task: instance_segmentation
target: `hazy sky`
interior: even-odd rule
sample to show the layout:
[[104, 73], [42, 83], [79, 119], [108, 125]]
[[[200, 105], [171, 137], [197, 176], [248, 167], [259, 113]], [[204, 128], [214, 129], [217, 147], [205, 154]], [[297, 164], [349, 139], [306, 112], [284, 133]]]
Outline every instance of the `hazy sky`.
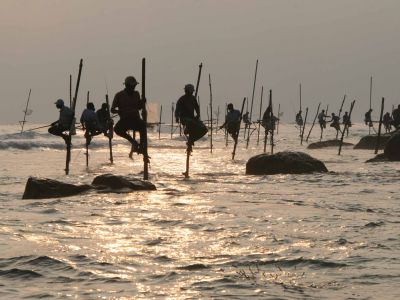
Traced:
[[104, 99], [106, 78], [111, 100], [116, 92], [123, 88], [123, 80], [128, 75], [133, 75], [141, 82], [141, 57], [147, 58], [147, 99], [164, 104], [164, 118], [170, 118], [170, 105], [182, 95], [184, 83], [195, 83], [199, 63], [204, 62], [203, 75], [199, 92], [204, 119], [209, 96], [208, 73], [212, 77], [214, 108], [220, 105], [222, 109], [228, 101], [239, 107], [243, 97], [251, 97], [256, 59], [260, 59], [254, 110], [258, 115], [261, 85], [266, 89], [272, 89], [275, 108], [279, 102], [287, 120], [292, 121], [298, 108], [298, 85], [302, 83], [304, 107], [309, 106], [313, 116], [319, 101], [337, 111], [344, 93], [352, 100], [357, 99], [354, 117], [360, 120], [369, 106], [369, 77], [374, 77], [373, 98], [374, 116], [378, 115], [381, 96], [386, 98], [388, 109], [400, 103], [400, 0], [296, 0], [196, 0], [67, 0], [0, 0], [0, 45], [1, 123], [16, 123], [21, 119], [29, 88], [32, 88], [31, 106], [34, 112], [28, 121], [45, 123], [57, 119], [58, 113], [53, 103], [58, 98], [69, 99], [69, 74], [76, 80], [79, 58], [85, 59], [77, 109], [80, 115], [88, 89], [97, 108]]

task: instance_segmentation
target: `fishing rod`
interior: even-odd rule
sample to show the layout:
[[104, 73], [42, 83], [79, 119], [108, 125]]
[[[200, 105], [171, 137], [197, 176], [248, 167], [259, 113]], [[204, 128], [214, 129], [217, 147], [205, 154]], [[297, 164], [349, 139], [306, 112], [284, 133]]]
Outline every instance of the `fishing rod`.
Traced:
[[20, 132], [22, 135], [24, 128], [24, 126], [26, 122], [26, 118], [28, 111], [28, 107], [30, 99], [31, 94], [31, 90], [30, 88], [27, 101], [26, 106], [24, 112], [24, 117], [22, 122], [20, 122], [21, 124], [21, 132]]

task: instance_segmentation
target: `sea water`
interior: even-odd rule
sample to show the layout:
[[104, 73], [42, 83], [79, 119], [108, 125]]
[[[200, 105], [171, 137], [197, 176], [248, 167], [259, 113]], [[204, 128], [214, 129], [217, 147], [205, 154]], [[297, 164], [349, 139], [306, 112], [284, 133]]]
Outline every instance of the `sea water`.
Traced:
[[[274, 151], [303, 151], [324, 162], [330, 172], [301, 175], [246, 176], [245, 171], [246, 160], [263, 151], [263, 133], [257, 146], [257, 130], [252, 134], [248, 150], [241, 134], [235, 161], [231, 161], [232, 141], [226, 146], [222, 130], [213, 137], [213, 150], [210, 154], [210, 138], [196, 142], [190, 161], [190, 178], [185, 180], [185, 139], [175, 132], [173, 138], [165, 127], [159, 140], [157, 132], [149, 132], [150, 179], [157, 187], [157, 191], [116, 194], [89, 193], [71, 197], [39, 200], [21, 200], [28, 176], [44, 177], [72, 183], [90, 183], [98, 174], [111, 173], [142, 178], [143, 162], [141, 156], [135, 154], [130, 161], [128, 143], [117, 136], [114, 140], [114, 165], [109, 164], [108, 140], [103, 136], [94, 137], [89, 150], [89, 168], [86, 168], [84, 140], [81, 132], [72, 138], [73, 148], [69, 176], [64, 175], [65, 145], [62, 139], [49, 135], [46, 129], [20, 134], [17, 126], [0, 126], [0, 299], [34, 299], [38, 298], [73, 299], [286, 299], [400, 299], [400, 242], [399, 238], [400, 212], [400, 163], [364, 163], [375, 155], [372, 150], [356, 150], [346, 145], [339, 157], [337, 147], [314, 150], [306, 150], [307, 142], [300, 146], [299, 129], [292, 124], [280, 124]], [[355, 124], [345, 141], [355, 143], [369, 131], [361, 124]], [[319, 140], [319, 128], [315, 127], [309, 142]], [[333, 129], [327, 128], [323, 139], [335, 138]]]

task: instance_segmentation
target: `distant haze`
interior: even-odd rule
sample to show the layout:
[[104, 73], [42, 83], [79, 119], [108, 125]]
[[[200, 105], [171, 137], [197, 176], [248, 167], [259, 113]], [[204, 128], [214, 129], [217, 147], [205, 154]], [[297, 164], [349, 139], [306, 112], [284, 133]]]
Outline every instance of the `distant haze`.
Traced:
[[345, 1], [304, 0], [249, 1], [229, 0], [161, 0], [157, 1], [109, 0], [2, 0], [0, 4], [0, 46], [1, 123], [16, 123], [21, 119], [29, 89], [32, 88], [31, 107], [34, 111], [28, 121], [48, 123], [57, 119], [58, 113], [53, 102], [60, 97], [69, 102], [69, 73], [75, 85], [79, 59], [85, 59], [77, 109], [77, 115], [83, 109], [88, 89], [97, 109], [103, 101], [107, 82], [111, 101], [116, 92], [123, 88], [123, 80], [129, 74], [141, 81], [141, 57], [147, 58], [147, 99], [163, 104], [164, 120], [169, 121], [171, 104], [181, 97], [185, 83], [195, 83], [200, 61], [204, 66], [199, 93], [202, 107], [202, 118], [206, 119], [206, 104], [209, 100], [208, 74], [211, 74], [215, 111], [218, 106], [224, 111], [226, 101], [238, 106], [244, 97], [251, 98], [255, 64], [259, 58], [259, 67], [252, 119], [258, 118], [261, 84], [265, 90], [264, 104], [267, 100], [267, 91], [272, 88], [275, 111], [279, 102], [286, 121], [292, 121], [299, 108], [299, 82], [303, 91], [303, 110], [307, 105], [313, 115], [319, 102], [330, 105], [330, 111], [338, 111], [343, 94], [347, 94], [346, 111], [350, 105], [350, 100], [357, 99], [353, 118], [360, 121], [369, 106], [369, 78], [373, 75], [373, 116], [377, 119], [381, 97], [387, 98], [386, 110], [400, 103], [400, 0], [359, 0]]

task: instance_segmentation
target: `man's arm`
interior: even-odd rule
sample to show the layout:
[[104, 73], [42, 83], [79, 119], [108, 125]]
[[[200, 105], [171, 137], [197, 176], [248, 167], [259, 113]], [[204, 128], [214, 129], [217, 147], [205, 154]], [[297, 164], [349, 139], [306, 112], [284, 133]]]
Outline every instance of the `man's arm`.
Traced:
[[114, 97], [113, 102], [111, 108], [111, 112], [115, 114], [119, 113], [119, 110], [117, 109], [119, 105], [119, 101], [118, 92]]
[[176, 102], [175, 113], [175, 119], [178, 124], [180, 121], [180, 117], [181, 103], [181, 99], [178, 99], [177, 104]]

